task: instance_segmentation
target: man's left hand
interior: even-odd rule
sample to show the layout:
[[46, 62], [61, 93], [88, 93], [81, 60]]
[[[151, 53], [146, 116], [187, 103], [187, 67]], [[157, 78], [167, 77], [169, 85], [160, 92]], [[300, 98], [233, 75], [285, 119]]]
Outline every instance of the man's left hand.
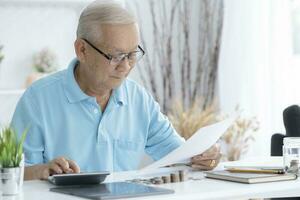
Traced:
[[193, 168], [203, 170], [211, 170], [217, 166], [221, 158], [220, 147], [220, 145], [219, 144], [215, 144], [209, 149], [203, 153], [192, 157], [191, 162]]

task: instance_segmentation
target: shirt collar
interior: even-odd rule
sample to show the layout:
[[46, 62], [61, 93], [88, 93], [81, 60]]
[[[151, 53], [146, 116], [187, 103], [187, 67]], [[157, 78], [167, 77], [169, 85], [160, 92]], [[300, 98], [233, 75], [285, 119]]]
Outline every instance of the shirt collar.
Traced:
[[[82, 91], [74, 77], [74, 70], [77, 65], [79, 62], [75, 57], [70, 63], [68, 67], [66, 77], [65, 75], [64, 83], [65, 93], [70, 103], [75, 103], [86, 99], [93, 98], [95, 98], [94, 97], [89, 96]], [[112, 97], [116, 105], [126, 105], [127, 103], [127, 96], [125, 80], [119, 87], [113, 90]]]
[[128, 98], [126, 90], [126, 79], [119, 87], [113, 90], [113, 94], [112, 95], [114, 99], [115, 103], [122, 106], [123, 105], [127, 105], [127, 98]]
[[65, 75], [64, 83], [65, 93], [70, 103], [75, 103], [88, 98], [90, 97], [84, 93], [80, 88], [74, 76], [74, 70], [77, 65], [80, 62], [76, 59], [73, 59], [70, 63], [68, 67], [66, 77]]

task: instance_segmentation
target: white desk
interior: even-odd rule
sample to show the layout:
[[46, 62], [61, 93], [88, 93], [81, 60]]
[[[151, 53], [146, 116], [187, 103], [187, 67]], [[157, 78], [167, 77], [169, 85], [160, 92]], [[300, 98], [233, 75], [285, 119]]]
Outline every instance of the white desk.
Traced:
[[[300, 180], [267, 183], [253, 184], [246, 184], [208, 179], [204, 179], [200, 180], [190, 180], [180, 183], [171, 183], [158, 186], [175, 190], [175, 194], [145, 197], [135, 198], [136, 199], [154, 200], [165, 199], [172, 200], [183, 199], [187, 200], [192, 199], [202, 200], [207, 199], [236, 199], [259, 198], [293, 196], [300, 196]], [[54, 187], [46, 181], [26, 181], [23, 187], [23, 191], [19, 196], [14, 198], [4, 197], [3, 200], [15, 199], [22, 200], [53, 200], [51, 199], [60, 200], [83, 199], [67, 195], [50, 192], [49, 188]], [[127, 180], [133, 177], [136, 177], [136, 171], [116, 173], [109, 176], [106, 182]], [[195, 176], [200, 177], [202, 176], [202, 172], [192, 172]]]

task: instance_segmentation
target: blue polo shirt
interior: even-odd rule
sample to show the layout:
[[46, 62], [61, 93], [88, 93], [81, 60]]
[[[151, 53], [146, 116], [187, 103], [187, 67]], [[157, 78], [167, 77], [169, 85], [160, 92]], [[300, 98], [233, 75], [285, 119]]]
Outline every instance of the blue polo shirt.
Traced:
[[20, 136], [21, 132], [28, 127], [30, 127], [24, 145], [25, 161], [27, 165], [46, 163], [59, 156], [64, 156], [77, 162], [82, 171], [94, 171], [105, 170], [110, 171], [133, 170], [137, 169], [144, 151], [156, 160], [161, 158], [182, 144], [183, 140], [176, 132], [168, 120], [160, 111], [159, 105], [155, 102], [151, 95], [146, 92], [146, 90], [133, 81], [126, 79], [118, 88], [114, 89], [104, 112], [102, 112], [100, 107], [97, 103], [95, 97], [88, 96], [81, 90], [74, 77], [74, 68], [78, 62], [75, 58], [70, 64], [68, 69], [61, 71], [33, 83], [24, 93], [17, 105], [11, 124], [16, 130]]

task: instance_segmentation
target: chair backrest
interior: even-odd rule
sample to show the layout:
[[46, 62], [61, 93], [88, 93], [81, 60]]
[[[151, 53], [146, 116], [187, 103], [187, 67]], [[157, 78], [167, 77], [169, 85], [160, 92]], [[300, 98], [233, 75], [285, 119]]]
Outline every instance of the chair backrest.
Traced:
[[300, 135], [300, 107], [297, 105], [293, 105], [288, 107], [283, 111], [283, 120], [286, 131], [286, 136], [291, 137], [299, 137]]
[[286, 135], [278, 133], [272, 135], [271, 142], [271, 156], [282, 156], [282, 149], [283, 141], [284, 137], [300, 137], [300, 107], [297, 105], [292, 105], [288, 107], [283, 111], [283, 120], [286, 131]]
[[282, 156], [282, 150], [283, 140], [285, 136], [285, 135], [278, 133], [274, 134], [273, 133], [271, 140], [271, 156]]

